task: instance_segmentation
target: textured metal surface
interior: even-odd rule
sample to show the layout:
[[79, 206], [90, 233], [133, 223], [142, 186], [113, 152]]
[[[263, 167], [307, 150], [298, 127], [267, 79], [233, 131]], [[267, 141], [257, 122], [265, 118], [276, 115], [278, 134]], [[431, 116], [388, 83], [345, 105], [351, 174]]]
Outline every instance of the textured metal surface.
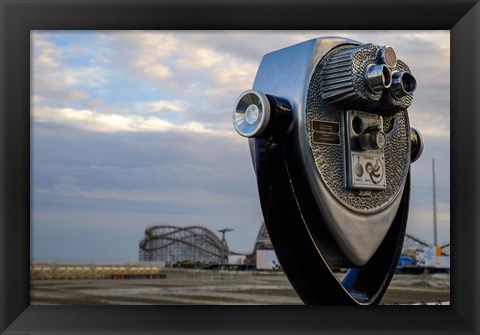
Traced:
[[322, 65], [321, 76], [322, 98], [331, 102], [347, 99], [356, 99], [368, 101], [377, 101], [381, 98], [382, 92], [375, 93], [370, 91], [368, 87], [364, 76], [367, 65], [372, 64], [376, 61], [379, 49], [378, 45], [369, 44], [353, 48], [338, 48], [330, 54], [327, 61]]
[[[382, 54], [382, 47], [375, 44], [364, 44], [364, 45], [353, 47], [340, 47], [330, 52], [327, 58], [322, 64], [321, 71], [321, 97], [329, 103], [348, 100], [350, 103], [355, 100], [359, 102], [370, 103], [377, 102], [381, 100], [383, 104], [388, 104], [402, 109], [406, 109], [411, 105], [413, 94], [410, 93], [401, 98], [396, 98], [390, 95], [388, 90], [377, 92], [372, 92], [368, 87], [365, 76], [365, 72], [368, 66], [373, 64], [377, 65], [383, 63]], [[411, 72], [406, 64], [400, 60], [397, 60], [395, 67], [391, 67], [391, 71], [398, 71]]]
[[[392, 105], [397, 106], [401, 108], [407, 108], [411, 105], [413, 98], [413, 94], [411, 93], [401, 98], [395, 98], [389, 97], [390, 99], [389, 101]], [[405, 63], [400, 60], [398, 60], [396, 65], [395, 70], [407, 72], [411, 72], [409, 68]]]
[[[392, 127], [394, 117], [398, 122], [397, 132], [389, 140], [384, 149], [385, 155], [387, 186], [386, 190], [380, 191], [372, 191], [370, 196], [361, 195], [357, 190], [346, 188], [346, 180], [345, 133], [345, 129], [341, 126], [341, 142], [340, 147], [313, 143], [313, 136], [312, 121], [317, 120], [337, 122], [344, 126], [344, 108], [336, 104], [328, 104], [318, 92], [323, 92], [322, 81], [323, 68], [331, 62], [322, 61], [316, 68], [309, 85], [306, 110], [307, 118], [307, 128], [314, 159], [323, 181], [333, 195], [344, 205], [351, 209], [362, 212], [376, 212], [388, 206], [397, 196], [402, 189], [407, 175], [410, 161], [409, 156], [409, 146], [410, 132], [407, 112], [403, 110], [391, 116], [384, 117], [384, 129], [388, 132]], [[357, 51], [362, 49], [355, 48], [354, 55], [366, 55], [369, 59], [378, 52], [378, 48], [372, 47], [372, 52]], [[402, 70], [408, 70], [402, 61], [398, 61], [397, 67]], [[359, 79], [359, 85], [367, 85], [362, 83]], [[399, 99], [396, 103], [402, 103]], [[408, 99], [407, 95], [403, 100]]]

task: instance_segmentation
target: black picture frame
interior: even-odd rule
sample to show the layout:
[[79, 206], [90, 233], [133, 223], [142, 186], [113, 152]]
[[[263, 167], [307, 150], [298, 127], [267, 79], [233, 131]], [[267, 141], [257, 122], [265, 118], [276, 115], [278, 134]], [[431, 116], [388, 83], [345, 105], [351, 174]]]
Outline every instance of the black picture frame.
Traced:
[[[0, 178], [0, 333], [5, 334], [74, 333], [78, 334], [215, 333], [222, 334], [237, 333], [396, 334], [479, 334], [479, 263], [479, 159], [480, 25], [480, 3], [472, 0], [448, 1], [444, 0], [400, 1], [355, 0], [321, 1], [189, 1], [148, 1], [0, 0], [0, 20], [1, 28], [0, 47], [1, 73], [0, 155], [1, 170]], [[451, 284], [451, 306], [378, 306], [366, 307], [322, 306], [234, 306], [230, 307], [208, 306], [30, 306], [29, 266], [30, 252], [30, 31], [51, 29], [252, 29], [340, 29], [344, 30], [367, 29], [445, 29], [451, 32]]]

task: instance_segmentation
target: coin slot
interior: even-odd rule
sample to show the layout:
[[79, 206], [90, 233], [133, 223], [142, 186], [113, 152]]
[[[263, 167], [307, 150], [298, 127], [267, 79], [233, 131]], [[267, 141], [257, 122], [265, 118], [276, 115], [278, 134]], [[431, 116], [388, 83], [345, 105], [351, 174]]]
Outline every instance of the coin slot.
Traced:
[[352, 129], [355, 134], [358, 135], [362, 132], [363, 128], [363, 123], [361, 118], [357, 116], [354, 116], [352, 120]]

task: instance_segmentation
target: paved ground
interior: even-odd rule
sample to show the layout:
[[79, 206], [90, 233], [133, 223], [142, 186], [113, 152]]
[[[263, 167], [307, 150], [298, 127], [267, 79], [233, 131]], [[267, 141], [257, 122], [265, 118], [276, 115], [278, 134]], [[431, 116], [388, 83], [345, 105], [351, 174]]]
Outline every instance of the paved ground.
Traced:
[[[162, 279], [102, 280], [37, 280], [31, 282], [31, 304], [38, 304], [188, 304], [211, 304], [218, 305], [243, 304], [252, 305], [259, 304], [263, 305], [278, 304], [302, 304], [286, 277], [282, 274], [272, 273], [244, 272], [223, 272], [199, 270], [183, 270], [165, 269], [166, 278]], [[450, 279], [448, 275], [395, 275], [381, 303], [390, 304], [396, 303], [450, 301]]]

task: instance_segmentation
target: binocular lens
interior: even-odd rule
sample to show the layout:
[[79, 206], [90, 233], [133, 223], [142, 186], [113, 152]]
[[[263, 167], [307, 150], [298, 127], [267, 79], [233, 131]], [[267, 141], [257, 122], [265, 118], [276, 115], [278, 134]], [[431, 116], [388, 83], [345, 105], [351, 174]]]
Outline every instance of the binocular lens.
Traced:
[[258, 120], [260, 113], [259, 107], [257, 105], [253, 104], [252, 104], [246, 108], [245, 117], [247, 123], [252, 124], [253, 124]]
[[424, 141], [422, 136], [420, 132], [416, 129], [412, 127], [411, 128], [411, 162], [415, 162], [421, 155], [423, 151], [424, 145]]
[[415, 78], [410, 74], [411, 73], [405, 72], [402, 77], [401, 81], [405, 91], [408, 93], [411, 93], [415, 91], [416, 87], [416, 82]]
[[393, 96], [399, 99], [407, 95], [412, 93], [416, 90], [416, 86], [417, 86], [415, 77], [411, 73], [407, 72], [399, 71], [395, 71], [392, 75], [392, 79], [391, 92]]
[[270, 117], [270, 104], [266, 96], [261, 92], [253, 90], [249, 90], [240, 95], [240, 96], [237, 100], [233, 113], [233, 123], [236, 130], [241, 136], [250, 138], [261, 134], [267, 127]]
[[392, 82], [392, 78], [391, 73], [387, 66], [382, 64], [378, 65], [374, 65], [372, 64], [366, 68], [366, 72], [365, 75], [367, 84], [370, 90], [377, 93], [382, 91], [384, 89], [390, 87]]

